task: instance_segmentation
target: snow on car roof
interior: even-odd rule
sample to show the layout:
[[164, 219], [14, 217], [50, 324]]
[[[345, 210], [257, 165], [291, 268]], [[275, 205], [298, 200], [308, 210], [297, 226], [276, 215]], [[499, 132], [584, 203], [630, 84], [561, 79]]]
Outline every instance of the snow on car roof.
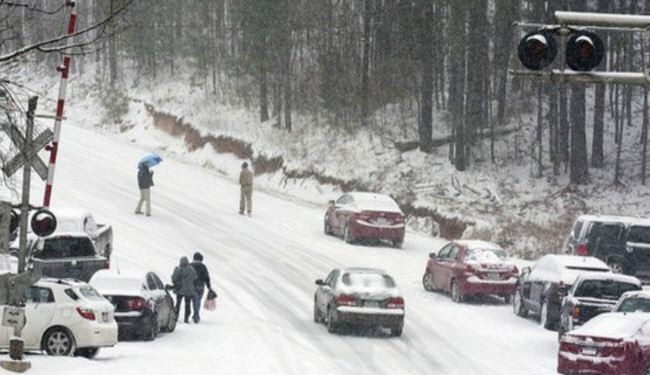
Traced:
[[458, 240], [457, 243], [469, 249], [491, 249], [502, 250], [502, 248], [498, 245], [490, 242], [479, 240]]
[[342, 269], [342, 273], [370, 273], [383, 274], [387, 274], [385, 270], [381, 269], [374, 268], [358, 267], [350, 267]]
[[650, 321], [650, 313], [605, 313], [595, 317], [579, 328], [568, 333], [573, 335], [620, 339], [634, 335], [645, 324]]
[[50, 286], [50, 287], [54, 284], [59, 286], [72, 287], [76, 287], [84, 285], [87, 285], [87, 283], [75, 279], [65, 278], [62, 279], [58, 278], [41, 278], [35, 285]]
[[629, 298], [633, 297], [644, 298], [650, 299], [650, 290], [645, 289], [647, 290], [642, 290], [628, 291], [624, 293], [623, 294], [620, 298], [619, 300], [621, 300], [625, 298]]
[[586, 279], [593, 280], [609, 280], [626, 283], [633, 284], [640, 286], [642, 285], [641, 281], [637, 278], [632, 276], [620, 274], [599, 272], [588, 272], [580, 274], [577, 278], [576, 282]]
[[599, 259], [595, 257], [588, 256], [566, 255], [550, 254], [545, 256], [553, 260], [551, 261], [565, 268], [583, 268], [606, 269], [610, 269], [604, 262]]
[[376, 210], [396, 212], [402, 212], [396, 202], [390, 197], [386, 195], [375, 193], [353, 192], [352, 193], [348, 193], [354, 200], [355, 205], [360, 209], [371, 210]]
[[60, 232], [56, 231], [51, 235], [43, 238], [47, 239], [48, 238], [59, 237], [63, 236], [76, 237], [84, 237], [88, 238], [89, 237], [87, 233], [80, 231], [66, 231]]

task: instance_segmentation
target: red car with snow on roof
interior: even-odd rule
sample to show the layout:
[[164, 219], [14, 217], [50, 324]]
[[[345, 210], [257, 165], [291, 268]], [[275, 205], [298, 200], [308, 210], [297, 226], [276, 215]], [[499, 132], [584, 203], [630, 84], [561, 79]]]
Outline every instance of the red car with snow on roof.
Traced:
[[352, 192], [344, 194], [335, 201], [331, 201], [324, 217], [324, 232], [328, 235], [336, 234], [342, 237], [347, 243], [351, 243], [358, 239], [374, 239], [391, 241], [393, 246], [397, 248], [401, 247], [405, 236], [405, 216], [395, 201], [389, 196], [373, 193]]
[[565, 375], [589, 374], [610, 375], [645, 375], [650, 374], [650, 313], [605, 313], [594, 318], [578, 329], [569, 332], [561, 338], [558, 354], [558, 373]]
[[462, 302], [467, 295], [497, 295], [502, 297], [509, 303], [510, 297], [514, 292], [518, 274], [518, 270], [515, 265], [508, 261], [506, 252], [496, 244], [483, 241], [458, 240], [445, 245], [437, 254], [431, 253], [422, 281], [424, 289], [428, 291], [438, 290], [449, 292], [454, 302]]

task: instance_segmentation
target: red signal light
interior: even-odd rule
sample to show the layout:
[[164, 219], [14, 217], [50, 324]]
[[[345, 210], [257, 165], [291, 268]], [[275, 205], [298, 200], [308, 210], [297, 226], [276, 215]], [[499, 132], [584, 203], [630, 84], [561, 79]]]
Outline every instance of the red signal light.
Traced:
[[533, 70], [540, 70], [550, 65], [555, 58], [558, 51], [557, 44], [553, 35], [548, 30], [539, 30], [530, 33], [525, 36], [521, 40], [518, 47], [518, 56], [521, 63], [527, 68]]
[[567, 65], [572, 69], [576, 71], [590, 71], [597, 67], [601, 62], [604, 57], [604, 46], [600, 37], [594, 33], [584, 30], [577, 31], [568, 39], [566, 47], [566, 57]]
[[31, 229], [37, 236], [42, 237], [49, 236], [56, 230], [57, 222], [56, 218], [52, 212], [48, 210], [44, 209], [38, 209], [33, 215], [31, 219]]

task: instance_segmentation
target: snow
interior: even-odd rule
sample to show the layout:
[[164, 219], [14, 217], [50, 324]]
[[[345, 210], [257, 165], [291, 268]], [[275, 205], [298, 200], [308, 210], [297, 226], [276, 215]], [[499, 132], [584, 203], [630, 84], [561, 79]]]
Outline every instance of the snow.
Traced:
[[577, 277], [584, 272], [603, 272], [609, 275], [613, 275], [607, 265], [599, 259], [594, 257], [566, 255], [549, 254], [544, 256], [536, 263], [531, 272], [529, 279], [532, 281], [550, 281], [557, 282], [561, 281], [568, 285], [573, 285]]
[[[374, 374], [435, 373], [446, 375], [527, 373], [533, 375], [555, 374], [557, 351], [557, 333], [541, 329], [536, 321], [517, 317], [501, 299], [488, 299], [481, 303], [456, 304], [445, 294], [424, 292], [421, 279], [430, 252], [441, 247], [444, 241], [409, 231], [402, 250], [380, 245], [352, 245], [322, 233], [322, 220], [329, 192], [325, 190], [314, 196], [318, 204], [285, 194], [256, 183], [253, 217], [237, 215], [239, 188], [234, 177], [193, 163], [185, 158], [161, 152], [165, 161], [156, 167], [152, 192], [152, 217], [132, 214], [139, 197], [134, 163], [151, 150], [146, 144], [161, 134], [155, 130], [140, 134], [136, 145], [120, 136], [88, 130], [67, 122], [63, 126], [52, 201], [52, 210], [82, 205], [92, 211], [97, 220], [114, 226], [115, 241], [111, 267], [123, 271], [155, 271], [165, 282], [180, 258], [201, 250], [219, 296], [215, 312], [203, 311], [201, 324], [179, 324], [175, 332], [163, 335], [152, 342], [120, 342], [116, 347], [102, 349], [95, 360], [79, 358], [53, 358], [35, 354], [27, 357], [32, 363], [31, 375], [189, 374]], [[331, 269], [358, 266], [382, 269], [395, 278], [407, 305], [403, 337], [391, 338], [379, 332], [330, 335], [324, 326], [312, 322], [314, 279], [324, 278]], [[32, 197], [37, 201], [43, 193], [44, 185], [33, 178]]]
[[393, 212], [398, 213], [402, 213], [401, 209], [393, 199], [387, 196], [379, 194], [371, 193], [352, 192], [348, 194], [353, 197], [354, 201], [354, 205], [360, 210]]
[[569, 332], [572, 336], [581, 336], [605, 338], [618, 339], [626, 338], [634, 335], [645, 325], [650, 321], [650, 314], [646, 313], [634, 313], [630, 314], [624, 313], [604, 313], [590, 320], [582, 326], [573, 331]]
[[89, 283], [101, 293], [105, 295], [139, 295], [144, 287], [144, 276], [134, 271], [123, 273], [118, 273], [111, 270], [100, 270], [93, 275]]
[[642, 284], [640, 280], [635, 277], [627, 275], [610, 273], [596, 272], [587, 272], [587, 273], [580, 274], [576, 280], [576, 286], [581, 281], [585, 279], [592, 280], [611, 280], [617, 282], [625, 283], [641, 286]]

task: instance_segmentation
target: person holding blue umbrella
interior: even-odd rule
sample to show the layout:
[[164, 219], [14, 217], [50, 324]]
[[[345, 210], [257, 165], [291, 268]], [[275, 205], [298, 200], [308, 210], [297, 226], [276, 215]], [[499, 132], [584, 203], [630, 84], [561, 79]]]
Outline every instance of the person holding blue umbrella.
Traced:
[[145, 208], [146, 216], [151, 216], [151, 207], [150, 188], [154, 185], [153, 180], [153, 171], [150, 170], [150, 167], [154, 166], [161, 162], [162, 158], [155, 154], [149, 154], [140, 160], [138, 164], [138, 173], [137, 178], [140, 191], [140, 199], [135, 211], [136, 214], [142, 214], [142, 205], [145, 204]]

